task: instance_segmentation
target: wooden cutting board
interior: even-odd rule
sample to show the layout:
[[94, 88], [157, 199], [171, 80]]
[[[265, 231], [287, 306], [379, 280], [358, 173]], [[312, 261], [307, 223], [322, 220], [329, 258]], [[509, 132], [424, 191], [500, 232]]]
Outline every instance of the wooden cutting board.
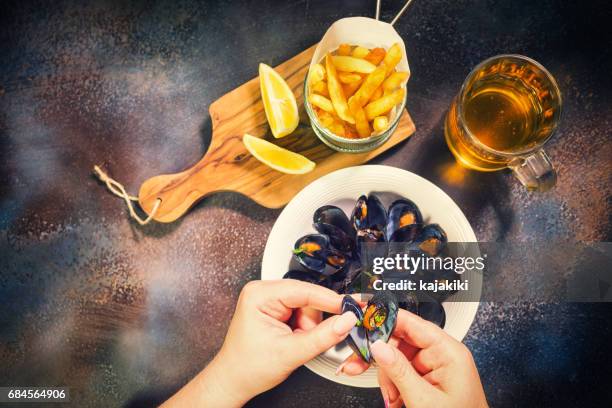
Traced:
[[[149, 215], [157, 200], [161, 200], [153, 219], [160, 222], [171, 222], [182, 216], [192, 205], [205, 196], [217, 191], [234, 191], [242, 193], [265, 207], [276, 208], [284, 206], [304, 187], [314, 180], [337, 169], [362, 164], [408, 138], [416, 129], [407, 111], [403, 113], [398, 128], [386, 143], [371, 152], [354, 154], [336, 152], [325, 145], [314, 134], [303, 106], [303, 84], [316, 44], [274, 68], [287, 82], [295, 94], [300, 112], [300, 124], [294, 133], [281, 139], [274, 139], [269, 128], [260, 96], [259, 77], [254, 78], [223, 96], [210, 105], [209, 111], [212, 121], [212, 135], [210, 147], [201, 160], [192, 167], [179, 173], [155, 176], [145, 181], [139, 190], [139, 205]], [[290, 150], [304, 155], [316, 163], [315, 170], [303, 175], [289, 175], [274, 170], [261, 163], [248, 153], [242, 142], [243, 133], [261, 137]]]

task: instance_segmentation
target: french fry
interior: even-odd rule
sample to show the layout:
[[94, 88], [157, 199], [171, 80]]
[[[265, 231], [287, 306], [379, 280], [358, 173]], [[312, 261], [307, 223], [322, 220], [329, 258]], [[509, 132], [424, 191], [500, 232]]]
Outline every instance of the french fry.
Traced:
[[373, 124], [374, 131], [379, 132], [386, 130], [389, 124], [388, 118], [385, 116], [379, 116], [375, 118], [374, 117]]
[[322, 125], [327, 128], [331, 126], [334, 122], [335, 120], [333, 115], [332, 114], [322, 110], [319, 110], [318, 114], [317, 115], [318, 119], [321, 124]]
[[309, 95], [308, 99], [311, 105], [313, 105], [327, 112], [332, 113], [334, 112], [334, 108], [331, 101], [327, 98], [321, 95], [315, 94], [313, 93]]
[[[357, 58], [349, 56], [332, 56], [333, 65], [340, 71], [351, 72], [363, 73], [368, 74], [372, 72], [376, 69], [375, 65], [364, 59]], [[329, 74], [329, 68], [328, 70], [328, 76]]]
[[370, 136], [371, 130], [364, 109], [361, 107], [355, 107], [353, 113], [355, 120], [355, 125], [358, 135], [363, 138]]
[[[342, 87], [338, 79], [336, 68], [332, 59], [333, 57], [328, 53], [325, 58], [326, 70], [327, 70], [328, 86], [329, 95], [335, 111], [340, 118], [354, 125], [354, 118], [350, 115], [346, 98]], [[352, 57], [343, 57], [347, 59]]]
[[360, 137], [359, 134], [353, 125], [348, 124], [344, 121], [344, 137], [355, 139]]
[[397, 72], [397, 71], [390, 74], [385, 80], [382, 85], [382, 87], [385, 93], [389, 93], [396, 89], [400, 87], [403, 82], [407, 79], [409, 75], [408, 72]]
[[337, 55], [343, 56], [347, 56], [351, 54], [351, 45], [344, 43], [342, 44], [340, 44], [338, 49], [337, 51]]
[[365, 58], [370, 52], [370, 50], [364, 47], [360, 46], [356, 46], [353, 50], [351, 54], [352, 57], [359, 58]]
[[400, 88], [387, 95], [386, 95], [379, 99], [369, 103], [364, 109], [368, 120], [372, 120], [379, 116], [383, 115], [387, 113], [396, 105], [402, 102], [406, 92], [404, 88]]
[[355, 73], [339, 72], [338, 73], [338, 77], [340, 82], [346, 84], [354, 82], [359, 81], [362, 79], [361, 75]]
[[384, 80], [386, 72], [386, 66], [381, 65], [366, 77], [361, 86], [353, 96], [349, 100], [349, 107], [352, 113], [355, 108], [364, 106], [370, 99], [372, 95]]
[[314, 64], [310, 70], [309, 75], [309, 80], [311, 85], [324, 80], [326, 75], [325, 69], [322, 64], [318, 63]]
[[369, 101], [373, 101], [378, 99], [383, 96], [383, 90], [382, 83], [374, 92], [370, 98]]
[[361, 79], [358, 81], [343, 85], [343, 89], [346, 97], [349, 98], [359, 89], [362, 83], [363, 79]]
[[344, 137], [345, 135], [345, 130], [344, 125], [342, 121], [337, 119], [334, 119], [334, 120], [328, 128], [330, 131], [339, 136]]
[[363, 58], [375, 65], [378, 65], [384, 59], [386, 55], [386, 51], [382, 48], [374, 48]]
[[326, 81], [318, 81], [317, 83], [313, 84], [310, 85], [310, 90], [314, 93], [327, 97], [329, 97], [328, 87]]
[[399, 43], [395, 43], [390, 47], [385, 56], [383, 60], [387, 70], [387, 77], [394, 71], [395, 67], [401, 59], [402, 55], [402, 51]]

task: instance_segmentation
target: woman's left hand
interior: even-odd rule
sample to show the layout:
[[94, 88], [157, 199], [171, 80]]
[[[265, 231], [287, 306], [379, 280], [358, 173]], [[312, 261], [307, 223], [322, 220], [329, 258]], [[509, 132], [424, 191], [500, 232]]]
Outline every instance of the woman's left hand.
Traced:
[[[328, 289], [312, 284], [289, 279], [274, 281], [250, 281], [242, 290], [222, 348], [210, 364], [188, 384], [163, 405], [166, 406], [207, 406], [226, 407], [241, 406], [256, 395], [281, 383], [297, 368], [343, 340], [356, 323], [357, 318], [350, 312], [321, 321], [321, 311], [338, 314], [341, 309], [342, 296]], [[296, 308], [293, 328], [287, 324]]]

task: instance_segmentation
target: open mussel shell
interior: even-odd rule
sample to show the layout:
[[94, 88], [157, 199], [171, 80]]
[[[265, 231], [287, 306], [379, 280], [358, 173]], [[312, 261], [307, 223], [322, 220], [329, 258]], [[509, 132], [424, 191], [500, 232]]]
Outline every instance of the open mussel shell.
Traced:
[[329, 288], [331, 287], [332, 283], [328, 278], [323, 275], [319, 273], [314, 271], [294, 270], [289, 270], [283, 277], [283, 279], [293, 279], [315, 284]]
[[387, 217], [386, 210], [379, 198], [375, 194], [371, 194], [368, 196], [362, 195], [357, 201], [351, 216], [351, 222], [355, 230], [374, 229], [381, 231], [385, 234], [387, 222]]
[[424, 294], [420, 294], [419, 298], [418, 309], [418, 315], [424, 319], [429, 321], [433, 323], [442, 328], [444, 328], [446, 320], [446, 314], [442, 304], [435, 299], [429, 296]]
[[[421, 225], [423, 222], [423, 217], [417, 205], [409, 199], [399, 199], [394, 201], [389, 208], [388, 218], [386, 227], [387, 229], [387, 235], [389, 238], [389, 242], [394, 240], [390, 238], [399, 230], [412, 225]], [[403, 240], [397, 242], [409, 242]]]
[[430, 224], [425, 226], [414, 240], [418, 245], [418, 249], [427, 255], [434, 257], [439, 255], [445, 247], [448, 241], [445, 231], [437, 224]]
[[[361, 323], [353, 327], [346, 338], [347, 342], [353, 351], [361, 357], [365, 362], [370, 362], [371, 358], [366, 330]], [[349, 311], [355, 314], [359, 322], [362, 322], [363, 318], [363, 312], [360, 305], [349, 295], [345, 295], [342, 301], [342, 313]]]
[[301, 265], [309, 270], [318, 272], [326, 275], [330, 275], [335, 273], [343, 268], [347, 261], [347, 256], [332, 248], [329, 237], [322, 234], [310, 234], [300, 238], [295, 244], [293, 252], [295, 257]]
[[369, 301], [363, 314], [363, 320], [362, 325], [366, 330], [369, 344], [373, 344], [375, 341], [380, 340], [387, 342], [393, 331], [397, 322], [398, 307], [398, 302], [396, 297], [392, 292], [377, 292]]

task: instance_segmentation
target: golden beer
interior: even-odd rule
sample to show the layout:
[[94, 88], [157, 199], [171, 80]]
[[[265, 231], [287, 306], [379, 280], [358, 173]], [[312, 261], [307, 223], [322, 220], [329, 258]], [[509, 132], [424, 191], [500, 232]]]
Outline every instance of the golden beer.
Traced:
[[[446, 119], [445, 128], [445, 135], [448, 146], [458, 161], [466, 167], [481, 171], [494, 171], [509, 167], [516, 171], [524, 170], [522, 175], [516, 174], [527, 187], [533, 189], [542, 189], [537, 179], [546, 176], [548, 185], [555, 173], [547, 158], [541, 147], [552, 135], [560, 117], [561, 99], [558, 87], [553, 77], [538, 63], [526, 57], [515, 55], [502, 55], [487, 60], [477, 66], [469, 75], [464, 83], [460, 92], [453, 101]], [[524, 169], [525, 165], [532, 169]]]

